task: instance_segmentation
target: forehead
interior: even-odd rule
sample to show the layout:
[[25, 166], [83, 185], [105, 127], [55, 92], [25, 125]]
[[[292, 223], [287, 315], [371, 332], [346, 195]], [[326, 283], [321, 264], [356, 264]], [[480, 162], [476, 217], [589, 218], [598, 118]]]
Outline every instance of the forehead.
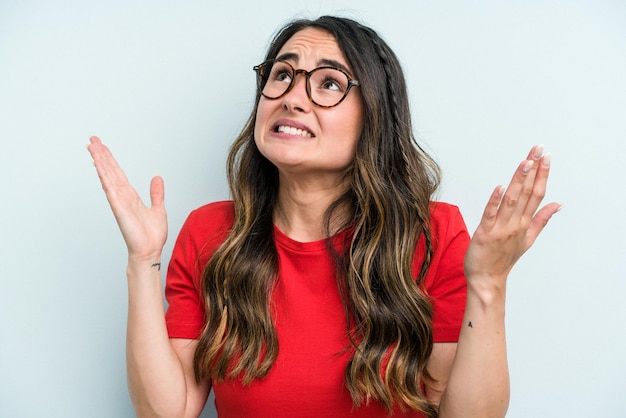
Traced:
[[277, 56], [279, 57], [287, 55], [294, 60], [296, 64], [311, 64], [318, 65], [319, 62], [326, 60], [332, 60], [337, 61], [347, 67], [347, 61], [338, 44], [334, 36], [325, 30], [310, 27], [296, 32], [281, 48]]

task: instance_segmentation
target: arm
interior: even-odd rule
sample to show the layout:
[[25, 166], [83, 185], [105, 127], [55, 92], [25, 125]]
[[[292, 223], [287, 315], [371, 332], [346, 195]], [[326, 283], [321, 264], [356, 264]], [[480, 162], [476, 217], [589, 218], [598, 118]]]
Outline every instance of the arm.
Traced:
[[194, 377], [193, 366], [193, 359], [197, 341], [185, 339], [170, 339], [166, 330], [160, 275], [151, 270], [150, 263], [144, 263], [138, 266], [129, 260], [128, 274], [129, 290], [129, 303], [126, 352], [129, 393], [138, 417], [197, 417], [202, 412], [211, 387], [208, 380], [197, 384]]
[[161, 177], [155, 177], [150, 184], [151, 208], [145, 206], [108, 149], [95, 136], [88, 147], [105, 193], [128, 248], [128, 265], [127, 269], [129, 300], [127, 336], [127, 366], [129, 390], [137, 415], [155, 417], [161, 416], [174, 417], [198, 416], [202, 410], [210, 389], [209, 381], [197, 385], [193, 377], [192, 365], [195, 342], [187, 340], [170, 340], [165, 326], [160, 267], [161, 253], [167, 237], [167, 221], [164, 203], [164, 187]]
[[543, 147], [534, 147], [525, 161], [517, 169], [506, 192], [500, 186], [494, 191], [487, 205], [481, 221], [472, 239], [465, 258], [465, 270], [468, 286], [466, 308], [458, 344], [444, 393], [441, 398], [439, 417], [444, 418], [477, 417], [504, 417], [509, 403], [509, 380], [504, 321], [506, 279], [514, 264], [533, 243], [552, 215], [560, 209], [560, 204], [551, 203], [537, 211], [544, 196], [550, 165], [550, 155], [543, 156]]
[[457, 343], [434, 343], [432, 351], [428, 361], [427, 368], [429, 374], [432, 379], [428, 379], [425, 383], [426, 395], [429, 401], [438, 406], [440, 404], [442, 396], [446, 389], [451, 369], [457, 348]]

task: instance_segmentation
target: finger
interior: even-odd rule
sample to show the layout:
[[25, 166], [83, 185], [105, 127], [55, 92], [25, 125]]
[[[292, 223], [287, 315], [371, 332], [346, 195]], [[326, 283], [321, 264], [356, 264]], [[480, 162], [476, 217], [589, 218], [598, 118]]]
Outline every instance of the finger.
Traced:
[[105, 148], [100, 139], [93, 135], [90, 139], [90, 145], [86, 146], [93, 160], [94, 165], [96, 168], [102, 180], [107, 178], [107, 171], [105, 161], [106, 163], [105, 154]]
[[94, 165], [107, 199], [119, 223], [119, 216], [134, 202], [141, 201], [136, 192], [129, 183], [125, 174], [117, 162], [108, 148], [103, 144], [99, 138], [94, 136], [89, 139], [91, 143], [88, 148], [94, 160]]
[[[518, 202], [513, 216], [521, 217], [528, 216], [526, 222], [529, 222], [543, 197], [545, 190], [545, 185], [542, 181], [537, 182], [537, 175], [541, 168], [541, 163], [543, 159], [544, 145], [536, 145], [529, 151], [528, 160], [533, 162], [532, 166], [527, 172], [519, 193]], [[533, 207], [529, 214], [527, 213], [530, 207]], [[532, 199], [532, 205], [528, 205]], [[537, 201], [537, 196], [540, 199]]]
[[162, 209], [164, 206], [164, 184], [163, 179], [159, 176], [155, 176], [151, 181], [150, 187], [150, 191], [151, 207], [154, 209]]
[[500, 185], [495, 188], [490, 197], [483, 213], [482, 219], [480, 224], [490, 230], [495, 223], [497, 217], [500, 204], [505, 188]]
[[527, 247], [530, 247], [535, 240], [548, 223], [552, 216], [563, 208], [563, 204], [553, 202], [546, 205], [538, 211], [532, 219], [531, 223], [527, 232]]
[[536, 145], [532, 147], [527, 156], [527, 160], [533, 160], [535, 161], [540, 159], [543, 155], [544, 149], [544, 145], [539, 144], [541, 145]]
[[523, 215], [529, 199], [532, 193], [536, 174], [539, 163], [543, 153], [543, 145], [537, 145], [532, 147], [528, 155], [528, 158], [519, 165], [502, 200], [499, 218], [508, 222], [513, 217], [519, 217]]
[[95, 167], [102, 186], [105, 192], [109, 189], [111, 182], [108, 172], [106, 164], [104, 163], [102, 153], [103, 153], [102, 146], [101, 142], [92, 140], [93, 138], [98, 139], [95, 137], [90, 138], [91, 143], [87, 148], [92, 158], [94, 167]]
[[91, 144], [87, 145], [87, 149], [91, 156], [94, 163], [99, 157], [100, 148], [99, 146], [101, 143], [98, 137], [92, 136], [89, 138]]
[[524, 160], [517, 168], [501, 200], [497, 216], [499, 220], [505, 221], [509, 221], [518, 208], [519, 202], [523, 188], [529, 172], [530, 172], [534, 164], [533, 160]]
[[125, 174], [119, 165], [109, 149], [104, 144], [100, 144], [102, 161], [105, 165], [110, 176], [113, 181], [117, 184], [123, 183], [124, 184], [128, 182]]
[[90, 137], [91, 144], [88, 147], [101, 180], [103, 187], [105, 191], [128, 185], [128, 179], [108, 148], [102, 143], [98, 137]]
[[99, 137], [97, 136], [90, 136], [90, 138], [89, 139], [91, 144], [94, 144], [101, 143], [101, 141]]
[[529, 219], [533, 217], [545, 195], [546, 192], [547, 182], [550, 170], [551, 162], [551, 155], [548, 153], [542, 157], [538, 163], [538, 166], [532, 191], [525, 208], [523, 215], [529, 218]]
[[101, 158], [102, 150], [103, 145], [100, 139], [96, 136], [91, 136], [89, 139], [90, 143], [87, 147], [87, 148], [91, 155], [94, 160], [94, 161]]

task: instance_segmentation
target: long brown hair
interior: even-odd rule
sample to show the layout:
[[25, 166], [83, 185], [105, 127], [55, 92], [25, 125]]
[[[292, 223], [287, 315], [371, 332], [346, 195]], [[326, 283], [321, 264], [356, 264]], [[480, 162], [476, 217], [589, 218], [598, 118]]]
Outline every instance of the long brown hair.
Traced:
[[[283, 45], [297, 32], [308, 27], [322, 28], [334, 36], [361, 86], [365, 117], [353, 164], [348, 174], [350, 187], [326, 210], [325, 221], [327, 236], [331, 235], [330, 224], [340, 218], [345, 220], [340, 229], [351, 228], [350, 240], [340, 254], [335, 252], [338, 288], [344, 304], [352, 355], [346, 369], [345, 381], [356, 406], [376, 399], [391, 410], [395, 404], [436, 416], [436, 408], [428, 402], [420, 387], [427, 376], [426, 366], [433, 344], [431, 303], [419, 285], [428, 270], [433, 249], [429, 227], [429, 202], [439, 183], [439, 170], [436, 164], [417, 144], [412, 132], [406, 85], [400, 65], [394, 53], [375, 31], [350, 19], [326, 16], [313, 20], [296, 20], [285, 27], [275, 36], [265, 59], [275, 58]], [[206, 298], [207, 322], [195, 354], [194, 368], [197, 379], [211, 378], [218, 381], [242, 376], [244, 385], [266, 375], [277, 357], [279, 348], [270, 308], [270, 297], [277, 276], [278, 258], [273, 235], [273, 215], [278, 193], [278, 173], [276, 167], [261, 155], [254, 142], [254, 128], [259, 97], [257, 93], [254, 109], [243, 130], [232, 146], [228, 159], [228, 176], [235, 209], [235, 221], [229, 236], [209, 260], [202, 277], [202, 290]], [[422, 263], [418, 278], [411, 275], [417, 240], [424, 236], [426, 247], [425, 254], [418, 254]]]

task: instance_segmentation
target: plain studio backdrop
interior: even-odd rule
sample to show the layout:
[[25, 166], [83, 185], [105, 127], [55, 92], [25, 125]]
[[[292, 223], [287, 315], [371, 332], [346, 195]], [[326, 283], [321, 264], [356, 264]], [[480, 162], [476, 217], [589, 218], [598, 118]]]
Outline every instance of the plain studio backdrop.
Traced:
[[[156, 174], [164, 176], [170, 233], [163, 262], [168, 262], [174, 240], [188, 212], [206, 202], [230, 198], [225, 179], [225, 153], [249, 114], [255, 92], [253, 66], [261, 61], [274, 30], [293, 17], [313, 17], [331, 12], [361, 20], [379, 31], [398, 55], [407, 75], [416, 135], [442, 166], [444, 181], [438, 199], [459, 205], [471, 231], [475, 229], [489, 194], [497, 184], [505, 184], [533, 144], [544, 144], [553, 155], [553, 169], [546, 200], [566, 203], [510, 276], [507, 306], [507, 326], [512, 393], [508, 417], [625, 417], [626, 361], [625, 195], [623, 166], [626, 153], [626, 3], [619, 0], [557, 1], [265, 1], [38, 1], [1, 0], [0, 11], [0, 417], [133, 417], [125, 378], [126, 250], [85, 147], [90, 135], [99, 135], [109, 145], [139, 192], [147, 199], [149, 179]], [[212, 400], [202, 416], [215, 416]]]

